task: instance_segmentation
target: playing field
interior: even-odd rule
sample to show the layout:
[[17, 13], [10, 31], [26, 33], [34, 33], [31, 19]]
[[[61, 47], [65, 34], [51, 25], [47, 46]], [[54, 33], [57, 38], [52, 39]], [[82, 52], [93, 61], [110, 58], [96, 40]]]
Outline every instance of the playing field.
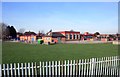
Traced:
[[114, 56], [118, 55], [118, 47], [117, 45], [109, 44], [63, 44], [47, 45], [42, 45], [36, 44], [38, 45], [32, 44], [19, 43], [7, 42], [3, 42], [2, 58], [2, 62], [5, 63], [19, 63], [24, 62], [22, 63], [29, 62], [34, 62], [45, 61], [66, 60], [82, 59], [94, 57], [101, 57]]

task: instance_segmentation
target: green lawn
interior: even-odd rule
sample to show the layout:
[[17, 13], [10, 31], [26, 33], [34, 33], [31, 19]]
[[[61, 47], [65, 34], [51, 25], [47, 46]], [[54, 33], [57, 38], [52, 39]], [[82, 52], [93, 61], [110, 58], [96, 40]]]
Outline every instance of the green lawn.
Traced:
[[47, 61], [64, 60], [69, 60], [73, 59], [72, 60], [89, 58], [94, 57], [101, 57], [114, 56], [118, 55], [118, 47], [117, 45], [109, 44], [64, 44], [48, 45], [42, 45], [36, 44], [38, 45], [32, 44], [17, 43], [7, 42], [3, 42], [2, 59], [3, 63], [11, 63], [32, 62]]

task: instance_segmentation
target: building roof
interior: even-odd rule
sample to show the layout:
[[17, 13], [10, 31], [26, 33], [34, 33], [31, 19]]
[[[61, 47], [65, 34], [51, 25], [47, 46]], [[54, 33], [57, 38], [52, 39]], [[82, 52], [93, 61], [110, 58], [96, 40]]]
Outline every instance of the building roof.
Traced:
[[49, 32], [44, 36], [47, 37], [66, 37], [64, 35], [59, 32]]
[[22, 33], [17, 32], [17, 35], [22, 36], [24, 34]]
[[26, 32], [23, 34], [27, 36], [32, 35], [37, 35], [35, 34], [37, 33], [33, 32], [28, 31], [30, 32]]
[[78, 31], [58, 31], [61, 33], [81, 33]]

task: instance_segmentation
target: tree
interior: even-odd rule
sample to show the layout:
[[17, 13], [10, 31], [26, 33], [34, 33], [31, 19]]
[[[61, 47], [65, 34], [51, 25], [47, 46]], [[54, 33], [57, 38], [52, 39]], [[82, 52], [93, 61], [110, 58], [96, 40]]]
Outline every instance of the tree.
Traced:
[[14, 39], [15, 38], [16, 38], [17, 33], [16, 35], [16, 30], [12, 25], [11, 27], [8, 25], [4, 23], [0, 23], [0, 39], [7, 40], [5, 39], [10, 39], [10, 37]]
[[12, 25], [10, 28], [10, 36], [13, 38], [11, 39], [15, 39], [17, 35], [16, 30]]
[[8, 32], [6, 28], [7, 28], [7, 24], [3, 23], [0, 23], [0, 39], [4, 39], [2, 40], [6, 39], [8, 34], [6, 33]]
[[6, 29], [7, 33], [7, 36], [10, 36], [10, 31], [11, 27], [9, 26], [8, 25]]
[[99, 32], [95, 32], [94, 35], [96, 37], [101, 34]]

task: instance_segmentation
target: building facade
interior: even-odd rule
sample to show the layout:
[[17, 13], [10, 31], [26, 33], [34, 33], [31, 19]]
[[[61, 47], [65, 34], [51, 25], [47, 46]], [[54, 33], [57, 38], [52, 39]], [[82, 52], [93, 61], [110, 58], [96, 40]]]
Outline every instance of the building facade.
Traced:
[[80, 39], [80, 32], [72, 31], [60, 31], [59, 33], [63, 34], [65, 37], [65, 41], [79, 41]]
[[35, 42], [36, 42], [36, 35], [37, 37], [36, 33], [32, 32], [28, 31], [30, 32], [26, 32], [22, 35], [18, 37], [20, 37], [20, 41], [28, 43]]
[[47, 42], [52, 43], [60, 43], [64, 41], [65, 41], [65, 36], [58, 32], [49, 32], [44, 36], [42, 38], [44, 41], [44, 43], [49, 43]]

